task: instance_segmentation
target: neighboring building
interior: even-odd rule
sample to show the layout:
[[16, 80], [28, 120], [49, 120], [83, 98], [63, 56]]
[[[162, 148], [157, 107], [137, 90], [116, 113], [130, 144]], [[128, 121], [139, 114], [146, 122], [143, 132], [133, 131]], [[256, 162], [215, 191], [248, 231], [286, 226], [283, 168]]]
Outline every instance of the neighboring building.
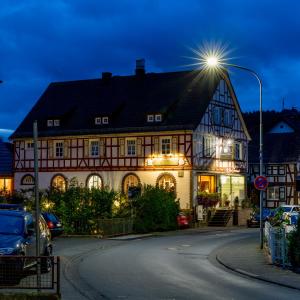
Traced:
[[107, 186], [127, 193], [128, 188], [145, 184], [157, 185], [176, 190], [182, 209], [192, 209], [197, 203], [198, 192], [219, 193], [233, 204], [233, 199], [238, 196], [241, 201], [245, 196], [247, 164], [247, 147], [249, 138], [233, 88], [227, 74], [213, 78], [210, 74], [205, 75], [198, 71], [190, 71], [163, 73], [145, 73], [144, 60], [137, 60], [136, 75], [130, 76], [113, 76], [109, 73], [103, 73], [101, 79], [51, 83], [39, 100], [12, 136], [15, 147], [14, 169], [15, 189], [30, 187], [34, 184], [32, 127], [34, 120], [38, 120], [39, 175], [40, 188], [55, 186], [65, 189], [71, 179], [75, 177], [80, 185], [91, 187]]
[[0, 195], [4, 193], [11, 193], [13, 189], [13, 145], [10, 143], [4, 142], [0, 137]]
[[[285, 110], [281, 112], [269, 111], [263, 113], [263, 124], [264, 128], [263, 141], [263, 158], [264, 164], [263, 173], [267, 178], [269, 182], [268, 188], [264, 193], [264, 207], [276, 207], [282, 204], [299, 204], [299, 198], [300, 150], [300, 112], [294, 109], [291, 110]], [[254, 190], [253, 182], [255, 177], [259, 175], [259, 112], [243, 114], [252, 139], [249, 145], [249, 186]], [[297, 176], [298, 178], [298, 188], [297, 185]]]

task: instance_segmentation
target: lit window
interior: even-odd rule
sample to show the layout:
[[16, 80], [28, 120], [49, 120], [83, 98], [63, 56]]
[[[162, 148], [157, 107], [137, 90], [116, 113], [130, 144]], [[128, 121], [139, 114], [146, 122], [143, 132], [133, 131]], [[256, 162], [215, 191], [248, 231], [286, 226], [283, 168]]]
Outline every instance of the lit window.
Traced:
[[88, 188], [90, 189], [94, 188], [97, 189], [101, 189], [102, 185], [102, 180], [100, 176], [98, 175], [91, 175], [88, 177], [87, 184]]
[[95, 157], [99, 156], [99, 141], [92, 140], [91, 142], [90, 140], [90, 155], [93, 157]]
[[47, 120], [47, 125], [48, 127], [52, 127], [53, 125], [53, 120]]
[[124, 193], [128, 193], [129, 190], [135, 187], [138, 187], [140, 182], [139, 178], [134, 174], [127, 174], [123, 179], [123, 189]]
[[147, 122], [154, 122], [154, 115], [150, 114], [152, 115], [147, 115]]
[[136, 154], [136, 140], [134, 139], [127, 139], [127, 155], [131, 156], [135, 156]]
[[109, 122], [109, 121], [108, 117], [102, 117], [102, 124], [108, 124]]
[[52, 124], [56, 127], [60, 126], [60, 120], [57, 119], [53, 121], [54, 123]]
[[100, 117], [96, 117], [95, 120], [95, 124], [97, 125], [101, 125], [101, 118]]
[[21, 180], [21, 185], [34, 185], [34, 177], [32, 175], [28, 174], [29, 175], [25, 175]]
[[175, 179], [172, 175], [168, 174], [163, 174], [165, 175], [162, 175], [158, 178], [157, 183], [160, 188], [163, 188], [167, 190], [174, 191], [175, 191], [175, 183], [176, 183]]
[[57, 175], [53, 177], [51, 186], [54, 188], [55, 188], [61, 191], [65, 191], [66, 189], [66, 179], [61, 175]]
[[165, 155], [168, 154], [172, 153], [171, 152], [171, 139], [169, 138], [162, 138], [161, 141], [161, 153]]
[[55, 145], [55, 157], [59, 158], [63, 157], [63, 142], [56, 142]]
[[162, 120], [162, 115], [160, 114], [156, 114], [155, 117], [155, 122], [161, 122]]

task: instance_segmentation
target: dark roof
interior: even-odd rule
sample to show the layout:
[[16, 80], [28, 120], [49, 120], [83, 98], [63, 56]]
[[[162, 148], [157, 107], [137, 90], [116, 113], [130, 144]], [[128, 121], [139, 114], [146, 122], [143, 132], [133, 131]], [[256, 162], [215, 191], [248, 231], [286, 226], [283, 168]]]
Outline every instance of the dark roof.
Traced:
[[[220, 75], [213, 77], [200, 71], [184, 71], [180, 72], [160, 73], [149, 73], [139, 76], [114, 76], [108, 79], [96, 79], [65, 82], [51, 83], [35, 105], [10, 138], [27, 137], [32, 136], [32, 128], [34, 120], [38, 121], [39, 136], [53, 136], [87, 134], [123, 132], [155, 131], [185, 129], [194, 129], [200, 122], [201, 118], [205, 111], [221, 78]], [[146, 115], [150, 113], [163, 113], [163, 119], [161, 123], [148, 124]], [[95, 125], [94, 119], [98, 116], [109, 116], [109, 125]], [[57, 127], [47, 127], [47, 119], [60, 119], [61, 125]]]
[[0, 138], [0, 176], [12, 176], [13, 172], [13, 146], [11, 143], [3, 142]]
[[[300, 159], [300, 112], [293, 110], [285, 110], [281, 112], [269, 111], [263, 112], [263, 159], [264, 163], [296, 162]], [[251, 113], [244, 113], [243, 116], [252, 139], [248, 146], [249, 156], [249, 163], [259, 163], [259, 112], [253, 112]], [[280, 122], [284, 122], [294, 129], [294, 133], [270, 133], [269, 131]]]

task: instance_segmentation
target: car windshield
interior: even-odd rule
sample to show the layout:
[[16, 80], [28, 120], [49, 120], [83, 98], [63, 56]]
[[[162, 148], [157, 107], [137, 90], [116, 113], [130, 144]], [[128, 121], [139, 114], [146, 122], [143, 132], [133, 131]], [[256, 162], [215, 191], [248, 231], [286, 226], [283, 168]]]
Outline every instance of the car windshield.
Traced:
[[23, 233], [24, 227], [24, 221], [22, 217], [6, 215], [0, 215], [0, 234], [6, 234], [11, 235], [9, 234], [16, 235], [20, 235]]

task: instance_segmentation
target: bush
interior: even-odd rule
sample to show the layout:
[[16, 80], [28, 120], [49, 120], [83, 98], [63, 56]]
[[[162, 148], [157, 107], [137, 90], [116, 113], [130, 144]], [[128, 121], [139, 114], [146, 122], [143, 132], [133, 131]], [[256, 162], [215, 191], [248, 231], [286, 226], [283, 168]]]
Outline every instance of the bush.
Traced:
[[142, 194], [137, 197], [133, 202], [133, 206], [135, 210], [134, 231], [143, 233], [153, 231], [159, 231], [172, 230], [177, 228], [177, 216], [179, 212], [179, 203], [174, 192], [165, 190], [161, 188], [148, 185], [144, 187]]
[[289, 256], [291, 263], [294, 268], [299, 268], [300, 266], [300, 218], [298, 218], [297, 227], [297, 229], [291, 232], [288, 237], [289, 244]]

